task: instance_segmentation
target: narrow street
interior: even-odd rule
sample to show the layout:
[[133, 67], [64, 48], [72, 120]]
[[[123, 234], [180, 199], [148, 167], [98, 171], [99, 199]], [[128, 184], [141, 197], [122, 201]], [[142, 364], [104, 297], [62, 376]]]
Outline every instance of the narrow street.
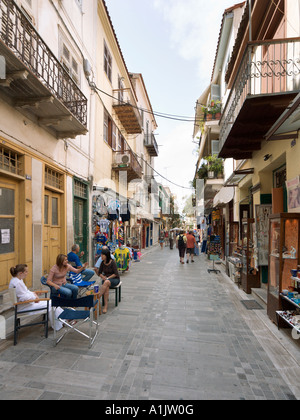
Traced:
[[134, 263], [130, 272], [122, 276], [122, 303], [115, 309], [114, 294], [110, 298], [108, 313], [100, 317], [100, 333], [94, 346], [89, 351], [87, 342], [76, 335], [68, 335], [55, 349], [52, 344], [52, 329], [49, 340], [42, 338], [42, 330], [22, 331], [18, 346], [13, 348], [11, 337], [0, 349], [0, 400], [13, 399], [40, 399], [151, 400], [287, 400], [300, 399], [300, 389], [297, 379], [300, 375], [299, 352], [299, 343], [292, 339], [289, 332], [279, 331], [268, 319], [264, 311], [247, 310], [240, 301], [244, 299], [252, 299], [241, 291], [223, 274], [208, 274], [209, 264], [204, 256], [195, 257], [195, 264], [180, 265], [177, 250], [156, 248], [143, 257], [141, 263]]

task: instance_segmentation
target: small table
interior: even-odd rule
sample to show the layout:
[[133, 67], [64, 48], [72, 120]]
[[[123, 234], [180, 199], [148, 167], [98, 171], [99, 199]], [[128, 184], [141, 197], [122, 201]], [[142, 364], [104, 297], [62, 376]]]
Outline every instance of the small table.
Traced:
[[94, 293], [93, 289], [92, 291], [87, 291], [86, 294], [88, 296], [94, 296], [94, 301], [98, 300], [96, 309], [95, 314], [95, 318], [98, 319], [98, 311], [100, 316], [102, 313], [101, 309], [100, 294], [100, 290], [98, 293]]

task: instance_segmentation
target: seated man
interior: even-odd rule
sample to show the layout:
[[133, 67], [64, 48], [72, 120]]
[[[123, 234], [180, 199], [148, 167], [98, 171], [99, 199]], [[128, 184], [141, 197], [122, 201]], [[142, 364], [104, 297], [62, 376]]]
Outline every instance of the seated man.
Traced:
[[[80, 249], [79, 245], [75, 244], [71, 247], [71, 252], [67, 255], [68, 259], [68, 262], [73, 266], [78, 269], [80, 269], [83, 265], [80, 260], [80, 259], [84, 254], [84, 252], [81, 252], [79, 257], [78, 255], [80, 251]], [[82, 277], [82, 281], [89, 282], [94, 275], [95, 274], [93, 270], [88, 269], [84, 269], [81, 273]]]

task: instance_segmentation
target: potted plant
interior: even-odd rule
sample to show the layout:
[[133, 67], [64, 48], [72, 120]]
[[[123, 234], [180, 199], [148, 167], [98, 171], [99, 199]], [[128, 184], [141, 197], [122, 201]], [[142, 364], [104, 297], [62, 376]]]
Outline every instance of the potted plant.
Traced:
[[204, 112], [204, 119], [205, 121], [209, 121], [213, 119], [213, 114], [211, 108], [207, 106], [203, 106], [202, 109], [203, 114]]
[[224, 162], [222, 158], [219, 158], [215, 155], [211, 156], [209, 156], [204, 159], [208, 162], [208, 175], [210, 178], [212, 174], [210, 173], [214, 173], [212, 177], [216, 177], [223, 176], [224, 170]]
[[210, 108], [214, 119], [220, 119], [221, 115], [222, 105], [221, 101], [212, 101], [211, 104]]

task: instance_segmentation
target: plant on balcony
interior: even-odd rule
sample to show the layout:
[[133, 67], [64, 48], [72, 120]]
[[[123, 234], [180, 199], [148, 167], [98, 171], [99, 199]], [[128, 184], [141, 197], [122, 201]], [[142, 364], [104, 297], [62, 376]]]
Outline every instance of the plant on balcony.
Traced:
[[210, 109], [215, 119], [219, 119], [221, 115], [222, 105], [221, 101], [213, 101], [212, 100]]
[[[212, 155], [204, 158], [207, 163], [208, 163], [208, 173], [213, 173], [215, 178], [222, 177], [224, 173], [224, 162], [222, 158], [218, 158], [216, 155]], [[210, 178], [212, 176], [211, 174]]]
[[219, 119], [221, 115], [222, 104], [221, 101], [215, 101], [213, 100], [208, 106], [204, 106], [202, 107], [202, 111], [204, 114], [204, 120], [209, 121], [213, 119]]

